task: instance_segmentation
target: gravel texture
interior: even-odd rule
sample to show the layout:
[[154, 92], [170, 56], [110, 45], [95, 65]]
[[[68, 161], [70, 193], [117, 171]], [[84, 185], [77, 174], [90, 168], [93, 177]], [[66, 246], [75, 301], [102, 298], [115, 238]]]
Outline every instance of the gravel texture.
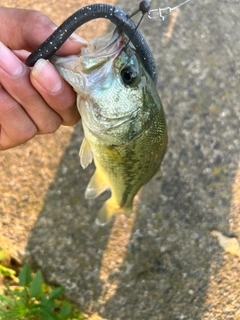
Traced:
[[[240, 258], [238, 254], [224, 252], [213, 232], [221, 232], [224, 236], [240, 238], [240, 197], [239, 134], [240, 110], [239, 106], [240, 58], [240, 4], [235, 1], [193, 0], [163, 21], [145, 19], [140, 28], [153, 51], [158, 69], [158, 88], [166, 112], [169, 134], [169, 146], [160, 174], [153, 178], [141, 191], [136, 198], [134, 210], [130, 217], [118, 216], [106, 227], [99, 227], [94, 223], [97, 211], [108, 194], [91, 201], [84, 199], [84, 191], [94, 170], [92, 165], [84, 171], [79, 164], [78, 152], [83, 135], [80, 123], [74, 129], [62, 128], [52, 136], [38, 137], [23, 146], [0, 153], [1, 178], [0, 187], [1, 196], [0, 207], [1, 247], [7, 246], [14, 256], [20, 251], [37, 268], [41, 268], [46, 280], [53, 284], [62, 285], [66, 288], [66, 296], [90, 316], [98, 314], [102, 319], [113, 320], [201, 320], [240, 320]], [[79, 7], [85, 5], [86, 1], [78, 4], [74, 1], [63, 2], [51, 0], [38, 2], [21, 0], [17, 1], [2, 1], [7, 5], [38, 9], [46, 13], [59, 23]], [[99, 27], [99, 22], [79, 31], [82, 36], [95, 37]], [[179, 1], [152, 1], [152, 8], [178, 5]], [[118, 6], [128, 12], [133, 8], [133, 2], [119, 1]]]

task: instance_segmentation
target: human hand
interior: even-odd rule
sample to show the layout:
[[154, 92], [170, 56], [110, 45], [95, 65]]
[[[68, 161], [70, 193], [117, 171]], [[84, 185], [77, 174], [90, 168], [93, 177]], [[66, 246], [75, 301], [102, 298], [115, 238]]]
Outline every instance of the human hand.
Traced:
[[[73, 125], [79, 121], [80, 117], [75, 104], [76, 97], [72, 87], [63, 80], [51, 63], [42, 59], [37, 62], [32, 70], [23, 63], [31, 51], [32, 51], [44, 41], [54, 30], [56, 26], [52, 21], [40, 12], [28, 10], [6, 8], [0, 7], [0, 19], [1, 23], [0, 34], [0, 150], [5, 150], [21, 144], [29, 140], [37, 134], [45, 134], [55, 132], [61, 124], [66, 125]], [[86, 45], [85, 41], [76, 35], [72, 35], [57, 53], [60, 55], [76, 54], [80, 52], [80, 47]]]

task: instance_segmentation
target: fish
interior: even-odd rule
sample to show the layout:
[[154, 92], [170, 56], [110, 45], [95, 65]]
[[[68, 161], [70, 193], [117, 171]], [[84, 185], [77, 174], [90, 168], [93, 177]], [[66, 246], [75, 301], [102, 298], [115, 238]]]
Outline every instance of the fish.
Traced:
[[110, 188], [111, 196], [102, 206], [98, 213], [97, 220], [99, 224], [105, 224], [116, 214], [124, 214], [128, 215], [132, 212], [133, 199], [142, 186], [148, 182], [159, 170], [167, 148], [168, 137], [166, 119], [161, 101], [153, 81], [140, 58], [137, 51], [124, 33], [114, 31], [104, 36], [90, 41], [86, 47], [81, 48], [80, 54], [63, 57], [52, 56], [51, 61], [66, 81], [73, 87], [77, 94], [76, 104], [81, 117], [84, 134], [84, 138], [79, 151], [81, 165], [84, 169], [94, 160], [96, 169], [85, 191], [85, 198], [90, 199], [96, 198], [106, 190]]

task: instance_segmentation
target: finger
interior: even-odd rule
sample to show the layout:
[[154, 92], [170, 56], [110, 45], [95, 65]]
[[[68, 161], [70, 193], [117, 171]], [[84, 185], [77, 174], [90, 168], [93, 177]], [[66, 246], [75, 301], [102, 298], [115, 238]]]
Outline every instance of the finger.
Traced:
[[56, 131], [61, 124], [62, 120], [60, 116], [51, 108], [48, 105], [37, 91], [33, 87], [30, 81], [29, 75], [30, 71], [13, 53], [0, 42], [0, 81], [2, 85], [8, 93], [10, 95], [18, 102], [36, 125], [38, 129], [38, 133], [51, 133]]
[[[17, 9], [0, 7], [0, 19], [1, 23], [0, 34], [0, 39], [5, 45], [13, 50], [19, 50], [24, 49], [30, 52], [40, 45], [44, 40], [53, 33], [57, 26], [46, 16], [40, 12], [31, 10]], [[87, 42], [82, 38], [75, 34], [73, 34], [59, 50], [58, 53], [61, 55], [66, 55], [70, 53], [75, 54], [79, 53], [81, 47], [86, 46]]]
[[16, 146], [26, 142], [35, 136], [37, 132], [37, 127], [29, 117], [21, 106], [6, 92], [4, 88], [0, 84], [0, 150], [5, 150]]
[[[63, 120], [62, 124], [65, 125], [71, 126], [75, 124], [80, 120], [80, 116], [77, 110], [75, 100], [76, 102], [76, 95], [71, 86], [62, 78], [54, 67], [48, 62], [40, 58], [32, 70], [31, 76], [31, 80], [32, 84], [41, 95], [48, 104], [54, 110], [60, 115]], [[13, 51], [23, 62], [29, 53], [23, 49], [19, 51]]]
[[30, 52], [26, 50], [12, 50], [12, 51], [18, 58], [19, 59], [23, 62], [25, 62], [25, 61], [30, 54]]
[[79, 121], [80, 117], [79, 113], [76, 106], [76, 94], [73, 90], [71, 86], [63, 79], [51, 63], [43, 59], [39, 59], [32, 70], [31, 77], [31, 81], [33, 85], [52, 109], [61, 116], [63, 125], [68, 125], [70, 126], [75, 124]]

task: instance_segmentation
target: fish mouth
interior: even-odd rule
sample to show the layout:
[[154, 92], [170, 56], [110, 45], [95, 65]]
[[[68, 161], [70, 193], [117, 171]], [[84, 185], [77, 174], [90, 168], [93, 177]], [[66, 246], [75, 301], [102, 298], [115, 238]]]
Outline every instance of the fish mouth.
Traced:
[[126, 35], [118, 29], [116, 29], [112, 32], [110, 32], [103, 36], [94, 40], [90, 41], [87, 47], [88, 54], [90, 57], [93, 53], [94, 57], [101, 56], [107, 54], [111, 54], [118, 51], [124, 47]]
[[80, 58], [81, 68], [83, 72], [89, 73], [96, 69], [100, 68], [107, 62], [118, 57], [125, 45], [126, 38], [125, 34], [121, 32], [117, 29], [112, 32], [107, 34], [102, 37], [93, 40], [89, 42], [88, 46], [81, 49], [81, 53], [79, 57]]
[[62, 57], [53, 56], [50, 60], [61, 74], [74, 88], [76, 92], [86, 99], [89, 97], [88, 85], [96, 85], [105, 78], [108, 74], [113, 72], [114, 62], [121, 54], [125, 46], [127, 38], [123, 32], [120, 32], [117, 28], [115, 30], [99, 38], [91, 40], [86, 47], [82, 47], [80, 53], [77, 55], [73, 55]]
[[110, 32], [103, 36], [99, 38], [91, 40], [86, 47], [82, 47], [80, 53], [77, 55], [72, 55], [65, 57], [61, 57], [55, 56], [51, 57], [50, 61], [57, 67], [74, 71], [76, 72], [90, 74], [95, 68], [95, 70], [101, 67], [105, 63], [111, 60], [116, 57], [117, 58], [120, 54], [125, 45], [127, 36], [117, 28], [112, 32]]

